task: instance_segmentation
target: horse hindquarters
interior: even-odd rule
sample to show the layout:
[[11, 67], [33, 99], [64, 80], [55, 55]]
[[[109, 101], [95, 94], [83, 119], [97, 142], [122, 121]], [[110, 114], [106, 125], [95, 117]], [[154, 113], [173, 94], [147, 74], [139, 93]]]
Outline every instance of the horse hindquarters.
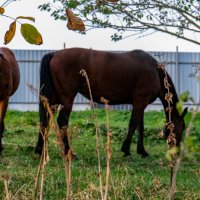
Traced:
[[3, 149], [2, 140], [4, 129], [4, 120], [6, 112], [8, 105], [8, 98], [0, 102], [0, 154]]

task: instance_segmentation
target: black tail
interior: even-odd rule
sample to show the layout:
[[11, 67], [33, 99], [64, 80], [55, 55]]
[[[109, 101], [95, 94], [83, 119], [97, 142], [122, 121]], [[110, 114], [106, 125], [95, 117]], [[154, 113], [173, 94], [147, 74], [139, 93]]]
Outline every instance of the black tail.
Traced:
[[[46, 97], [48, 99], [48, 103], [51, 105], [53, 103], [52, 100], [55, 93], [54, 94], [54, 89], [51, 75], [50, 68], [50, 62], [53, 56], [53, 53], [48, 53], [50, 54], [46, 54], [42, 59], [40, 69], [40, 95], [39, 99], [42, 96]], [[47, 127], [48, 123], [48, 114], [41, 100], [39, 100], [40, 104], [39, 104], [40, 122], [42, 122], [43, 126]]]
[[50, 69], [50, 62], [53, 56], [53, 53], [48, 53], [50, 54], [46, 54], [42, 59], [40, 69], [40, 84], [39, 109], [40, 123], [40, 127], [37, 144], [35, 149], [35, 153], [37, 153], [41, 155], [43, 150], [43, 146], [44, 142], [43, 137], [44, 132], [48, 125], [49, 121], [49, 115], [46, 109], [45, 108], [44, 104], [41, 100], [41, 96], [43, 96], [47, 98], [50, 105], [52, 101], [53, 89], [53, 84]]
[[46, 54], [42, 59], [40, 69], [40, 94], [44, 96], [50, 100], [51, 97], [53, 93], [53, 86], [51, 74], [49, 66], [50, 64], [50, 62], [53, 56], [53, 53], [48, 53], [50, 54]]

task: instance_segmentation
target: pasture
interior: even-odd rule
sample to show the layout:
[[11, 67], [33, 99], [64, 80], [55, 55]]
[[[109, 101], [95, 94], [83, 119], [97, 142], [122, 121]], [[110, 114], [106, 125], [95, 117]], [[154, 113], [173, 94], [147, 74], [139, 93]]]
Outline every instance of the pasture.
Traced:
[[[169, 163], [165, 156], [168, 148], [165, 140], [158, 137], [158, 134], [161, 130], [165, 122], [164, 112], [146, 112], [144, 118], [145, 130], [144, 144], [150, 156], [146, 158], [141, 158], [136, 152], [137, 132], [133, 137], [131, 148], [131, 152], [132, 156], [124, 157], [120, 149], [126, 133], [130, 116], [130, 112], [126, 111], [109, 111], [109, 124], [112, 135], [111, 138], [111, 149], [112, 153], [111, 164], [111, 175], [109, 187], [108, 199], [113, 200], [134, 200], [138, 199], [145, 200], [163, 200], [168, 199], [169, 193], [170, 171]], [[33, 200], [35, 193], [35, 181], [39, 164], [39, 159], [34, 159], [34, 149], [37, 141], [39, 125], [39, 116], [37, 112], [26, 112], [8, 111], [5, 119], [4, 150], [0, 158], [0, 199], [5, 200], [6, 189], [4, 184], [8, 182], [8, 191], [12, 200]], [[69, 124], [72, 135], [72, 148], [77, 157], [72, 162], [72, 183], [71, 187], [73, 200], [96, 200], [101, 199], [99, 184], [98, 163], [96, 151], [95, 124], [93, 118], [93, 111], [76, 111], [72, 112]], [[187, 142], [187, 147], [177, 175], [175, 197], [176, 200], [195, 200], [200, 199], [200, 125], [200, 113], [198, 113], [192, 127], [191, 138]], [[48, 200], [61, 200], [66, 198], [66, 192], [65, 173], [63, 161], [54, 130], [52, 129], [50, 133], [49, 142], [49, 155], [50, 159], [45, 168], [44, 191], [43, 199]], [[105, 181], [106, 165], [106, 154], [105, 150], [106, 140], [106, 117], [105, 110], [96, 110], [96, 116], [99, 122], [100, 142], [100, 157], [103, 181], [103, 185]], [[185, 118], [187, 128], [191, 117], [191, 113], [188, 113]]]

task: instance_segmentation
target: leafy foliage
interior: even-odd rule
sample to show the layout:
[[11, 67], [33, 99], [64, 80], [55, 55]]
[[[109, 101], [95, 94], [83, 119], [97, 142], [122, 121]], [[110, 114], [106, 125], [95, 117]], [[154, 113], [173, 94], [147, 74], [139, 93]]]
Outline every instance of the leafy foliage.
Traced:
[[13, 20], [9, 26], [9, 27], [5, 34], [4, 39], [4, 44], [6, 45], [11, 42], [15, 35], [16, 31], [17, 21], [21, 26], [21, 33], [24, 38], [28, 43], [32, 44], [41, 45], [43, 42], [41, 34], [38, 31], [33, 25], [27, 23], [21, 24], [20, 19], [31, 20], [29, 21], [35, 22], [35, 18], [27, 16], [19, 16], [15, 18], [13, 18], [4, 14], [5, 13], [5, 9], [2, 7], [0, 7], [0, 13], [1, 15], [9, 18]]
[[71, 8], [84, 22], [88, 31], [92, 28], [111, 28], [116, 29], [116, 33], [111, 36], [112, 40], [116, 41], [129, 36], [139, 35], [139, 37], [147, 35], [158, 31], [163, 32], [200, 45], [200, 41], [195, 40], [189, 33], [200, 34], [200, 5], [199, 0], [192, 0], [188, 1], [184, 0], [135, 0], [119, 1], [93, 0], [89, 1], [85, 0], [71, 0], [69, 1], [55, 0], [52, 2], [38, 6], [40, 10], [50, 12], [52, 17], [56, 20], [66, 20], [65, 8]]

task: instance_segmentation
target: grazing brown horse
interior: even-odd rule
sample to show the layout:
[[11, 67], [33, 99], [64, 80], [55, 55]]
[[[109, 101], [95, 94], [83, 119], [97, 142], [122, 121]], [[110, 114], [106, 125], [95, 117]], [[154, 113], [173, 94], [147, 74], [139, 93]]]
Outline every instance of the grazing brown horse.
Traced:
[[[158, 68], [158, 63], [152, 56], [141, 50], [136, 50], [120, 53], [116, 53], [79, 48], [72, 48], [70, 49], [66, 49], [47, 54], [43, 57], [41, 65], [40, 78], [41, 95], [45, 96], [48, 100], [50, 105], [60, 104], [64, 105], [62, 109], [59, 113], [57, 120], [59, 127], [61, 131], [65, 149], [65, 153], [67, 153], [69, 148], [66, 131], [70, 114], [75, 96], [80, 93], [87, 98], [90, 98], [88, 86], [85, 78], [79, 73], [83, 69], [85, 70], [89, 79], [92, 95], [95, 102], [100, 103], [101, 96], [109, 100], [109, 104], [132, 104], [133, 106], [131, 117], [129, 124], [128, 133], [121, 148], [122, 152], [124, 152], [125, 156], [130, 154], [130, 149], [132, 136], [137, 128], [139, 132], [138, 137], [137, 153], [145, 157], [149, 154], [144, 150], [143, 139], [144, 126], [143, 121], [144, 110], [148, 104], [151, 104], [158, 97], [160, 98], [164, 107], [166, 109], [168, 105], [164, 95], [168, 92], [164, 86], [164, 74], [162, 70]], [[173, 84], [171, 78], [167, 75], [173, 97], [172, 112], [172, 119], [175, 124], [175, 130], [177, 145], [180, 143], [182, 133], [185, 127], [184, 119], [183, 118], [187, 111], [186, 108], [181, 116], [176, 109], [176, 103], [179, 101]], [[43, 133], [48, 124], [48, 120], [49, 116], [43, 104], [40, 99], [40, 130], [35, 152], [41, 154], [43, 145]], [[166, 114], [166, 121], [169, 121], [168, 117], [168, 113], [165, 109]], [[166, 138], [168, 134], [166, 130]]]
[[4, 130], [4, 120], [6, 113], [6, 112], [8, 105], [9, 97], [14, 94], [18, 87], [20, 79], [19, 67], [14, 54], [13, 51], [7, 48], [2, 47], [1, 49], [0, 47], [0, 153], [3, 149], [2, 143], [2, 139]]

